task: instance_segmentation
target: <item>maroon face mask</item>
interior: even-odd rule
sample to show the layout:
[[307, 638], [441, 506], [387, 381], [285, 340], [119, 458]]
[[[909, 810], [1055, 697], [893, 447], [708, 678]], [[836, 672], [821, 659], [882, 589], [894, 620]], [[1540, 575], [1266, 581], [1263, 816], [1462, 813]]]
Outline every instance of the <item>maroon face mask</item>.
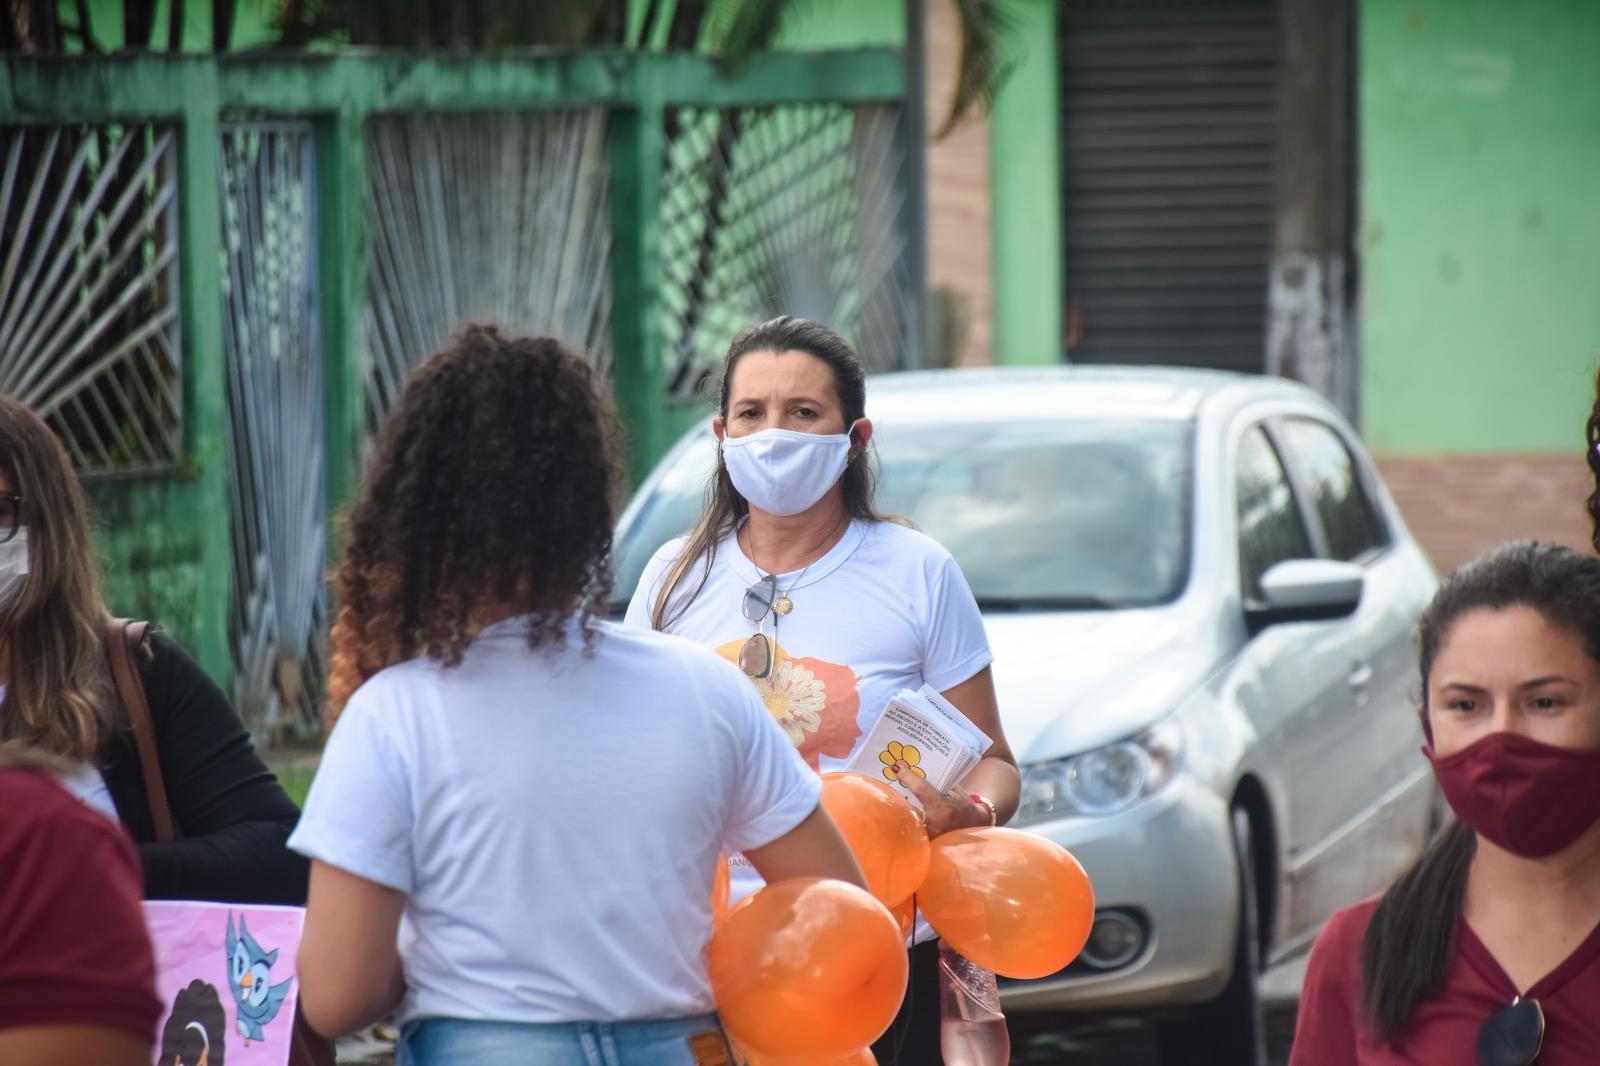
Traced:
[[1600, 751], [1580, 751], [1548, 745], [1514, 733], [1496, 731], [1449, 757], [1437, 757], [1429, 743], [1423, 750], [1452, 809], [1463, 823], [1503, 849], [1525, 858], [1538, 859], [1557, 854], [1573, 844], [1600, 819]]

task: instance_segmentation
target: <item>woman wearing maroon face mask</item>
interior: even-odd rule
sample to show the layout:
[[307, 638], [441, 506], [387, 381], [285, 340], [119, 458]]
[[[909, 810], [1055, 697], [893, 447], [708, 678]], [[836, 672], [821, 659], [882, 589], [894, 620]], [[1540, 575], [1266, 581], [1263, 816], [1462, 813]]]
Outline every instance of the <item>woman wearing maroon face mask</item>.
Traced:
[[1382, 1066], [1479, 1063], [1483, 1066], [1579, 1066], [1600, 1062], [1600, 574], [1600, 561], [1561, 547], [1518, 541], [1462, 567], [1444, 582], [1419, 624], [1426, 754], [1457, 818], [1416, 865], [1380, 898], [1336, 913], [1317, 941], [1308, 966], [1291, 1066]]

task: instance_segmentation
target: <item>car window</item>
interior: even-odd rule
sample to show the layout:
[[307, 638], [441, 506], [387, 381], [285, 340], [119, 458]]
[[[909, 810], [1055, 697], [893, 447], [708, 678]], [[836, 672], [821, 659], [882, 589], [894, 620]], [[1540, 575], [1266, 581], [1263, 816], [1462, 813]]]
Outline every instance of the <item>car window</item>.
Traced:
[[1161, 603], [1180, 594], [1188, 573], [1189, 472], [1192, 429], [1190, 423], [1107, 419], [1044, 423], [994, 423], [885, 430], [879, 438], [882, 476], [878, 501], [885, 512], [904, 515], [953, 554], [981, 605], [992, 608], [1038, 605], [1131, 606]]
[[1280, 436], [1303, 489], [1310, 494], [1311, 502], [1329, 542], [1329, 554], [1336, 559], [1350, 561], [1389, 544], [1390, 537], [1380, 512], [1368, 495], [1356, 468], [1354, 459], [1341, 437], [1326, 424], [1307, 418], [1285, 419], [1279, 427]]
[[681, 450], [669, 456], [654, 489], [638, 501], [639, 507], [628, 524], [622, 540], [614, 547], [614, 603], [627, 605], [650, 559], [658, 549], [674, 538], [688, 533], [700, 516], [706, 503], [710, 471], [715, 468], [717, 441], [711, 432], [707, 431]]
[[[1131, 606], [1164, 602], [1182, 593], [1189, 571], [1192, 422], [1106, 419], [1034, 423], [985, 422], [960, 425], [900, 425], [876, 422], [874, 441], [879, 460], [878, 510], [903, 517], [951, 551], [979, 602], [988, 608]], [[704, 442], [681, 450], [621, 533], [617, 549], [617, 598], [630, 597], [650, 556], [663, 542], [685, 531], [698, 515], [716, 455], [709, 433]]]
[[1241, 438], [1236, 467], [1236, 480], [1242, 593], [1248, 605], [1263, 601], [1260, 584], [1262, 575], [1275, 564], [1286, 560], [1314, 557], [1309, 537], [1278, 455], [1262, 429], [1255, 426]]

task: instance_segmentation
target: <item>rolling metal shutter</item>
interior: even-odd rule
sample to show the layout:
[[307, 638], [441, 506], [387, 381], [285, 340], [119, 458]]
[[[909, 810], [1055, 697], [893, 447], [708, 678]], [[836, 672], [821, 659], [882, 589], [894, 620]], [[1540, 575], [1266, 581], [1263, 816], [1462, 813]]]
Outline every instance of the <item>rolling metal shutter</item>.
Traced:
[[1091, 363], [1160, 363], [1260, 372], [1264, 366], [1268, 266], [1272, 240], [1274, 160], [1276, 146], [1277, 26], [1273, 0], [1192, 0], [1188, 3], [1066, 0], [1060, 13], [1065, 295], [1071, 361]]

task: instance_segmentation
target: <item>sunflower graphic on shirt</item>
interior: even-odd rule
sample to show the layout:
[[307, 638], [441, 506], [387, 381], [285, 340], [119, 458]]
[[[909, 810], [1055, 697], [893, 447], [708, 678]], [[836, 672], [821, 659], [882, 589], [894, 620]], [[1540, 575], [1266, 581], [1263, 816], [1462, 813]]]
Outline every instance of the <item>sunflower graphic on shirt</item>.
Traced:
[[[811, 658], [794, 658], [779, 644], [769, 677], [752, 680], [764, 704], [811, 768], [819, 771], [819, 758], [824, 755], [841, 759], [848, 757], [861, 733], [857, 720], [860, 704], [856, 675], [849, 667]], [[743, 639], [732, 641], [716, 649], [721, 656], [736, 664]]]

